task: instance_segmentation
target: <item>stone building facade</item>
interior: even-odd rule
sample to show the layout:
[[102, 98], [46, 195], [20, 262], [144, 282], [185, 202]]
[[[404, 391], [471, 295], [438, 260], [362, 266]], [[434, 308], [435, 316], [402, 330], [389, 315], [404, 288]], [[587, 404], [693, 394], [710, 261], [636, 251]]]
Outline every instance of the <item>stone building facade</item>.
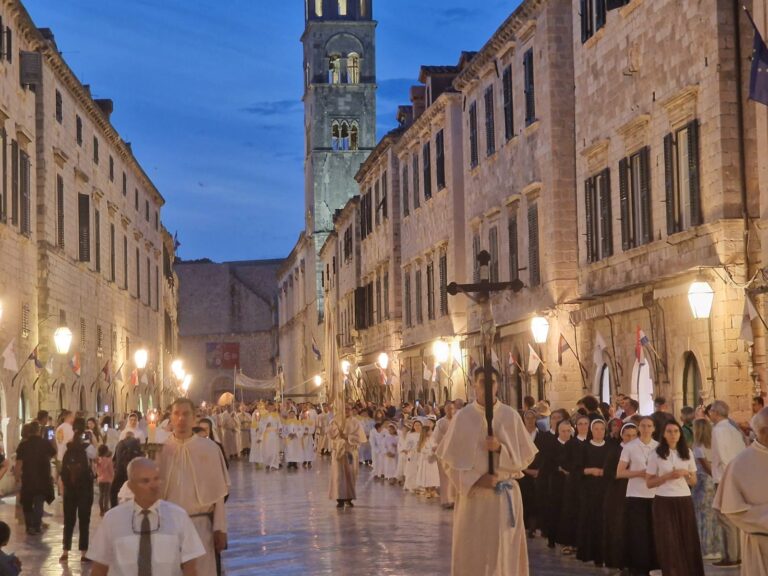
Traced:
[[[270, 380], [276, 377], [277, 361], [277, 274], [283, 260], [261, 260], [218, 263], [203, 260], [178, 263], [173, 267], [179, 279], [179, 353], [184, 362], [185, 370], [194, 376], [188, 395], [196, 401], [216, 402], [223, 392], [233, 392], [235, 370], [241, 370], [247, 377], [259, 380]], [[236, 398], [250, 399], [249, 392], [238, 390]]]
[[[31, 419], [40, 407], [55, 412], [64, 407], [92, 414], [159, 406], [164, 376], [164, 344], [163, 315], [166, 278], [162, 274], [161, 196], [110, 121], [112, 100], [93, 100], [88, 86], [81, 84], [61, 56], [50, 30], [37, 28], [20, 2], [5, 0], [1, 5], [4, 69], [0, 106], [4, 123], [2, 164], [4, 219], [0, 236], [3, 253], [3, 305], [9, 312], [0, 326], [4, 344], [15, 338], [19, 374], [2, 371], [3, 418], [8, 443], [16, 442], [18, 424]], [[54, 353], [53, 332], [61, 325], [69, 326], [74, 338], [67, 358]], [[131, 385], [130, 373], [134, 368], [133, 353], [141, 346], [149, 351], [149, 362]], [[35, 349], [45, 369], [36, 370], [33, 362], [24, 361]], [[122, 381], [111, 377], [121, 367]]]

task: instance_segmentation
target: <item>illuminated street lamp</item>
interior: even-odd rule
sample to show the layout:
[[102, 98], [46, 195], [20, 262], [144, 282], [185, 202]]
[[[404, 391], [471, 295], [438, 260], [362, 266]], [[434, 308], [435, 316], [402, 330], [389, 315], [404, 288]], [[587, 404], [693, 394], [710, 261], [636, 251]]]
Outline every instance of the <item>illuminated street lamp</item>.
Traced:
[[450, 347], [448, 343], [442, 340], [438, 340], [434, 342], [432, 348], [432, 352], [436, 362], [437, 363], [442, 365], [447, 363], [449, 359], [451, 354]]
[[688, 299], [694, 319], [708, 319], [711, 313], [714, 296], [714, 291], [707, 281], [700, 280], [692, 283], [688, 292]]
[[546, 343], [549, 330], [549, 321], [545, 317], [539, 316], [535, 316], [531, 321], [531, 329], [535, 343], [540, 344]]
[[185, 375], [185, 372], [183, 368], [183, 364], [181, 359], [175, 359], [171, 364], [171, 370], [177, 380], [182, 381]]
[[61, 325], [54, 333], [54, 341], [57, 353], [64, 355], [69, 352], [73, 336], [71, 330], [65, 325]]
[[192, 381], [192, 375], [190, 374], [186, 374], [182, 382], [181, 387], [185, 397], [186, 397]]
[[377, 363], [379, 368], [386, 371], [388, 367], [389, 363], [389, 357], [386, 353], [382, 352], [383, 353], [380, 353], [377, 359]]
[[316, 387], [320, 387], [322, 385], [323, 381], [322, 377], [318, 374], [319, 375], [315, 375], [313, 379], [314, 384]]
[[134, 359], [136, 366], [139, 370], [143, 370], [146, 366], [148, 361], [148, 352], [145, 348], [141, 348], [136, 351], [134, 355]]
[[350, 372], [351, 365], [349, 361], [347, 360], [342, 360], [341, 365], [341, 369], [344, 376], [348, 376]]

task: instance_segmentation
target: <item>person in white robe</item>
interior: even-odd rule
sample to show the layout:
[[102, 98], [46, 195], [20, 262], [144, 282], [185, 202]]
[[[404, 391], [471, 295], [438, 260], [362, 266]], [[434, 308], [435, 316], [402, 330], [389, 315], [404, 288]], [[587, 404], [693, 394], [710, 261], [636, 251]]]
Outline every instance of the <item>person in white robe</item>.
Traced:
[[396, 484], [398, 480], [397, 469], [398, 471], [398, 448], [400, 437], [397, 430], [397, 426], [393, 423], [387, 424], [387, 430], [383, 437], [382, 446], [383, 474], [385, 479], [392, 485]]
[[230, 481], [225, 459], [218, 445], [195, 434], [192, 429], [195, 422], [195, 405], [184, 397], [175, 401], [171, 409], [173, 433], [164, 444], [159, 460], [162, 483], [162, 498], [183, 508], [189, 515], [205, 548], [206, 555], [196, 561], [197, 575], [214, 576], [217, 572], [217, 555], [227, 548], [227, 522], [225, 506], [225, 498], [229, 492]]
[[264, 411], [264, 405], [260, 403], [254, 411], [252, 415], [250, 426], [250, 441], [251, 447], [249, 455], [249, 462], [256, 464], [258, 470], [263, 464], [263, 453], [262, 449], [263, 445], [263, 424], [261, 420], [261, 415]]
[[328, 434], [332, 443], [331, 466], [331, 477], [329, 489], [329, 498], [337, 501], [337, 508], [352, 507], [352, 500], [356, 499], [356, 485], [358, 473], [358, 455], [359, 448], [367, 439], [359, 419], [355, 418], [351, 407], [346, 407], [346, 418], [334, 418], [329, 425]]
[[768, 490], [765, 483], [768, 478], [768, 408], [764, 408], [751, 420], [756, 439], [747, 449], [739, 453], [730, 463], [724, 473], [714, 500], [713, 508], [720, 511], [741, 531], [741, 576], [748, 576], [768, 574]]
[[280, 417], [274, 405], [269, 405], [267, 415], [262, 417], [263, 427], [262, 445], [263, 463], [267, 471], [274, 470], [278, 470], [280, 466], [280, 455], [281, 443], [280, 439], [281, 421]]
[[405, 453], [404, 480], [403, 490], [415, 492], [419, 489], [417, 478], [420, 457], [418, 449], [418, 445], [423, 425], [420, 420], [413, 420], [411, 431], [406, 435], [404, 449]]
[[[302, 466], [306, 468], [311, 468], [315, 458], [315, 450], [314, 441], [317, 413], [311, 408], [302, 412], [302, 418], [301, 423], [303, 427], [302, 444], [303, 461]], [[312, 415], [316, 416], [313, 419]]]
[[304, 460], [304, 453], [302, 441], [304, 433], [304, 427], [296, 417], [296, 413], [292, 411], [288, 413], [287, 419], [283, 423], [281, 430], [281, 436], [285, 443], [285, 451], [284, 453], [287, 469], [298, 469], [298, 464]]
[[221, 434], [221, 441], [228, 458], [232, 459], [236, 458], [238, 454], [236, 436], [239, 432], [237, 424], [232, 414], [228, 408], [224, 408], [219, 415], [219, 419], [218, 423]]
[[375, 480], [384, 478], [383, 466], [384, 468], [383, 446], [384, 436], [387, 432], [381, 423], [376, 422], [369, 435], [369, 442], [371, 446], [372, 466], [373, 476]]
[[239, 411], [235, 414], [235, 418], [238, 430], [237, 437], [238, 442], [237, 444], [238, 454], [242, 455], [250, 450], [251, 446], [250, 441], [250, 425], [252, 417], [250, 413], [246, 411], [246, 405], [242, 402], [239, 407]]
[[[454, 508], [455, 498], [455, 490], [453, 484], [449, 479], [444, 469], [442, 462], [438, 458], [438, 469], [440, 480], [440, 502], [443, 508], [450, 509]], [[436, 446], [439, 445], [447, 433], [449, 427], [452, 422], [456, 411], [453, 401], [447, 401], [444, 406], [445, 416], [437, 421], [433, 435], [433, 440]]]
[[[485, 413], [485, 372], [480, 368], [474, 372], [473, 385], [476, 400], [458, 412], [436, 452], [456, 489], [452, 546], [452, 576], [527, 576], [529, 572], [527, 546], [520, 489], [517, 482], [533, 460], [537, 450], [518, 413], [496, 399], [499, 375], [494, 369], [492, 394], [488, 401], [493, 402], [493, 435], [488, 437]], [[494, 474], [490, 476], [488, 467], [489, 453], [494, 457]]]

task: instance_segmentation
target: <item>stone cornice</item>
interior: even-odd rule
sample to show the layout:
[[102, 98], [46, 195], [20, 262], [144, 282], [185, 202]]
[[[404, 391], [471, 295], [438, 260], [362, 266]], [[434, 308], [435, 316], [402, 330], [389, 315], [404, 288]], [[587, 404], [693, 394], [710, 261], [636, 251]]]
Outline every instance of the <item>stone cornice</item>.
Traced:
[[416, 141], [420, 140], [424, 132], [429, 132], [431, 123], [443, 113], [450, 102], [457, 102], [461, 99], [461, 95], [455, 92], [444, 92], [428, 107], [406, 131], [395, 145], [394, 147], [396, 154], [400, 154], [412, 145]]

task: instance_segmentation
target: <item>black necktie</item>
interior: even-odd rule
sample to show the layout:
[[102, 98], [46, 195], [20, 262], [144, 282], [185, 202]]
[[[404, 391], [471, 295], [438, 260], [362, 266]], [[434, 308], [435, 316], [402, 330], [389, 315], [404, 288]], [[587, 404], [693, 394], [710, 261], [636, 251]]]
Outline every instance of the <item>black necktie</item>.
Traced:
[[152, 557], [151, 534], [149, 516], [151, 510], [141, 510], [142, 517], [138, 557], [138, 576], [152, 576]]

